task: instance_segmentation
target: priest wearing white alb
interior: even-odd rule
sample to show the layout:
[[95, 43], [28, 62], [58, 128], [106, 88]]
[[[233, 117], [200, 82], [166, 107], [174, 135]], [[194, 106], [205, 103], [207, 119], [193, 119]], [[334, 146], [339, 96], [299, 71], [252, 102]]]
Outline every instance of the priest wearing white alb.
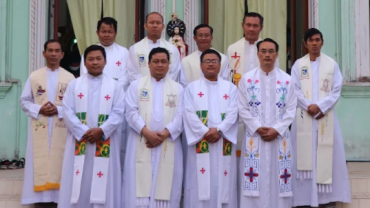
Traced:
[[44, 50], [43, 55], [46, 61], [46, 67], [41, 68], [31, 73], [26, 83], [20, 99], [22, 109], [29, 118], [26, 160], [21, 204], [35, 204], [35, 208], [44, 207], [51, 208], [55, 208], [58, 201], [59, 193], [60, 181], [62, 170], [64, 148], [67, 136], [67, 130], [64, 123], [63, 117], [62, 104], [64, 93], [69, 82], [74, 79], [73, 75], [58, 65], [64, 54], [60, 43], [56, 40], [48, 40], [44, 45]]
[[[197, 45], [198, 50], [187, 56], [183, 58], [182, 62], [184, 70], [182, 74], [181, 79], [186, 79], [185, 83], [189, 83], [196, 80], [200, 79], [203, 75], [201, 68], [200, 57], [202, 53], [206, 50], [211, 49], [212, 42], [213, 36], [213, 28], [206, 24], [200, 24], [194, 28], [193, 33], [193, 38]], [[226, 56], [218, 51], [221, 57], [220, 70], [219, 74], [223, 79], [228, 80], [229, 73], [228, 72], [228, 60]]]
[[166, 75], [169, 69], [170, 54], [165, 48], [158, 47], [153, 49], [148, 55], [150, 74], [147, 75], [131, 83], [128, 89], [126, 99], [126, 118], [130, 126], [125, 159], [125, 164], [123, 182], [122, 207], [161, 208], [180, 208], [180, 203], [182, 186], [183, 166], [183, 160], [181, 142], [179, 137], [183, 129], [182, 120], [183, 89], [181, 85], [174, 81]]
[[184, 97], [184, 129], [187, 136], [187, 159], [185, 179], [184, 200], [184, 207], [199, 208], [237, 208], [237, 171], [235, 146], [237, 141], [238, 115], [237, 90], [234, 84], [221, 78], [218, 74], [220, 70], [221, 56], [218, 52], [212, 49], [206, 49], [200, 57], [201, 67], [204, 76], [188, 85]]
[[[98, 45], [102, 46], [105, 50], [106, 54], [106, 64], [103, 71], [104, 73], [113, 79], [117, 80], [122, 86], [125, 91], [128, 88], [129, 84], [127, 69], [127, 64], [129, 56], [128, 50], [124, 47], [116, 43], [115, 42], [117, 31], [118, 23], [114, 18], [110, 17], [105, 17], [98, 21], [96, 34], [97, 34], [100, 43]], [[119, 127], [122, 132], [122, 140], [120, 141], [121, 155], [121, 164], [123, 167], [123, 163], [126, 146], [127, 128], [127, 123], [125, 119], [124, 119], [121, 126]], [[88, 72], [85, 66], [83, 55], [82, 57], [80, 72], [81, 76]]]
[[106, 55], [103, 46], [93, 45], [87, 48], [84, 53], [85, 63], [88, 73], [71, 82], [68, 86], [63, 103], [63, 107], [65, 122], [68, 129], [68, 134], [64, 157], [62, 180], [58, 208], [113, 208], [120, 207], [121, 197], [121, 187], [119, 184], [121, 180], [120, 153], [119, 141], [121, 138], [121, 133], [118, 129], [122, 122], [124, 114], [124, 92], [120, 83], [113, 80], [102, 72], [106, 64]]
[[261, 41], [257, 44], [259, 62], [260, 66], [245, 74], [239, 84], [239, 93], [238, 97], [239, 107], [239, 115], [246, 126], [246, 131], [242, 146], [242, 155], [239, 168], [240, 198], [240, 207], [287, 208], [292, 208], [292, 170], [291, 168], [293, 156], [289, 130], [289, 126], [293, 121], [295, 115], [297, 102], [293, 84], [290, 76], [280, 69], [274, 66], [274, 64], [278, 56], [278, 44], [273, 40], [268, 38]]
[[144, 76], [150, 75], [148, 56], [150, 52], [153, 48], [159, 47], [166, 48], [170, 55], [169, 69], [167, 75], [170, 78], [175, 81], [179, 81], [179, 78], [181, 70], [182, 69], [180, 55], [178, 49], [171, 43], [162, 38], [161, 37], [162, 32], [165, 27], [163, 17], [160, 13], [156, 12], [150, 12], [146, 17], [146, 22], [144, 26], [148, 36], [131, 46], [129, 50], [128, 71], [129, 79], [130, 83]]
[[339, 124], [335, 112], [335, 106], [340, 97], [343, 79], [337, 62], [320, 51], [324, 41], [322, 33], [313, 27], [306, 32], [304, 41], [305, 46], [308, 50], [309, 54], [296, 61], [292, 69], [292, 78], [295, 85], [296, 92], [298, 99], [298, 105], [296, 118], [292, 126], [291, 136], [292, 138], [294, 158], [293, 172], [294, 184], [293, 188], [294, 194], [293, 206], [333, 208], [337, 202], [351, 203], [351, 192], [348, 175], [343, 141]]

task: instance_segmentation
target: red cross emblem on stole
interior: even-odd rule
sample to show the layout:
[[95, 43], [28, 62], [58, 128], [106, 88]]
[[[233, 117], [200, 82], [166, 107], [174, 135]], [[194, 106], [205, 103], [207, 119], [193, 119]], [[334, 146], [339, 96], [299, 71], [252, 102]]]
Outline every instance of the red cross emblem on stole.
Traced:
[[201, 91], [198, 95], [201, 97], [204, 95]]
[[236, 59], [241, 57], [237, 55], [237, 52], [234, 52], [236, 53], [232, 56], [230, 57]]
[[225, 169], [224, 175], [227, 176], [228, 173]]
[[226, 100], [230, 97], [226, 94], [223, 96], [225, 99]]
[[103, 175], [103, 174], [101, 171], [97, 174], [100, 179]]
[[122, 64], [120, 63], [122, 62], [118, 61], [115, 63], [119, 66]]
[[78, 95], [78, 96], [81, 100], [84, 95], [81, 93]]
[[79, 173], [80, 173], [78, 169], [76, 172], [77, 177]]
[[107, 94], [104, 98], [108, 101], [110, 98], [109, 94], [108, 96]]
[[286, 170], [285, 168], [283, 175], [280, 176], [281, 179], [284, 179], [285, 184], [286, 184], [288, 180], [291, 176], [291, 174], [288, 174], [287, 168]]
[[206, 170], [202, 167], [203, 168], [199, 171], [202, 172], [203, 175]]
[[254, 173], [253, 169], [254, 168], [250, 167], [250, 171], [246, 173], [245, 172], [245, 176], [249, 177], [250, 178], [250, 182], [253, 182], [254, 177], [258, 177], [260, 175], [258, 173]]

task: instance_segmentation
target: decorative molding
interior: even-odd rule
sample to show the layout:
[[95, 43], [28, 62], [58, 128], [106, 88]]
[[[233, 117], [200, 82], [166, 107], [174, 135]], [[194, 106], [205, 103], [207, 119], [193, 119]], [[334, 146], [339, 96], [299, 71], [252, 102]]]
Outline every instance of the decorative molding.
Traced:
[[43, 46], [46, 39], [46, 22], [45, 18], [49, 16], [46, 14], [47, 8], [47, 1], [30, 0], [30, 15], [29, 38], [29, 74], [35, 70], [44, 66], [45, 64], [44, 59], [42, 55], [43, 50]]
[[319, 28], [319, 0], [310, 0], [309, 3], [309, 27], [312, 28]]
[[192, 37], [193, 37], [193, 28], [194, 28], [199, 24], [198, 20], [199, 22], [198, 15], [199, 17], [198, 9], [199, 11], [198, 1], [196, 0], [184, 0], [184, 21], [186, 26], [185, 41], [187, 42], [189, 49], [189, 54], [197, 50], [197, 47], [195, 42]]
[[370, 83], [345, 83], [342, 88], [341, 95], [345, 98], [370, 98]]
[[10, 89], [12, 87], [12, 83], [6, 82], [6, 83], [4, 82], [0, 82], [0, 99], [4, 99], [6, 94]]
[[7, 42], [6, 40], [8, 32], [7, 27], [7, 1], [0, 1], [0, 31], [4, 31], [2, 33], [2, 35], [0, 35], [0, 82], [4, 82], [6, 80], [5, 73], [6, 75], [6, 70], [7, 50], [6, 52], [7, 46]]
[[[151, 0], [151, 12], [156, 12], [160, 13], [163, 16], [164, 24], [167, 24], [166, 17], [166, 0]], [[162, 32], [162, 38], [165, 38], [166, 36], [166, 32], [165, 28]]]

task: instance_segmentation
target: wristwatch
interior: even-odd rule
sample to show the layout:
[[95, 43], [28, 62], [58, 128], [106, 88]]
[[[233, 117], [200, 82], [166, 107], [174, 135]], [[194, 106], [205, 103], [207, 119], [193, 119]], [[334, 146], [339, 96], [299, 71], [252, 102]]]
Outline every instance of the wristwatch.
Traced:
[[221, 129], [217, 128], [217, 131], [219, 135], [223, 137], [223, 134]]

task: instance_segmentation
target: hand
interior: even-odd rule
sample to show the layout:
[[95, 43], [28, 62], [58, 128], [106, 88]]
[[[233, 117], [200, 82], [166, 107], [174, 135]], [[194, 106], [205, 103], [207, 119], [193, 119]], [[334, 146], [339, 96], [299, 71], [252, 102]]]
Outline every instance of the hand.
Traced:
[[159, 132], [150, 131], [148, 128], [144, 127], [141, 132], [144, 137], [147, 141], [146, 142], [147, 147], [149, 148], [153, 148], [158, 146], [163, 142], [162, 138], [157, 135], [161, 133]]
[[157, 134], [163, 141], [168, 138], [170, 137], [170, 131], [169, 133], [168, 129], [165, 128], [162, 132], [158, 133]]
[[101, 128], [92, 128], [87, 131], [86, 132], [83, 136], [83, 138], [84, 138], [92, 144], [93, 143], [97, 142], [101, 139], [102, 139], [103, 132]]
[[43, 105], [40, 109], [39, 113], [42, 115], [47, 116], [53, 116], [58, 114], [58, 110], [57, 110], [56, 106], [49, 101]]
[[256, 131], [261, 137], [262, 134], [266, 134], [268, 129], [268, 128], [265, 127], [261, 127], [256, 130]]
[[204, 136], [205, 139], [210, 143], [214, 143], [218, 142], [221, 137], [221, 135], [217, 132], [217, 128], [209, 128], [209, 130]]
[[316, 120], [318, 120], [324, 117], [326, 115], [321, 112], [320, 113], [316, 118]]
[[261, 137], [263, 140], [268, 142], [273, 140], [276, 139], [279, 134], [274, 128], [266, 127], [264, 128], [268, 131], [267, 132], [261, 135]]
[[310, 104], [312, 105], [309, 105], [307, 110], [308, 114], [312, 115], [310, 116], [314, 116], [316, 115], [320, 112], [321, 112], [320, 108], [315, 104]]

